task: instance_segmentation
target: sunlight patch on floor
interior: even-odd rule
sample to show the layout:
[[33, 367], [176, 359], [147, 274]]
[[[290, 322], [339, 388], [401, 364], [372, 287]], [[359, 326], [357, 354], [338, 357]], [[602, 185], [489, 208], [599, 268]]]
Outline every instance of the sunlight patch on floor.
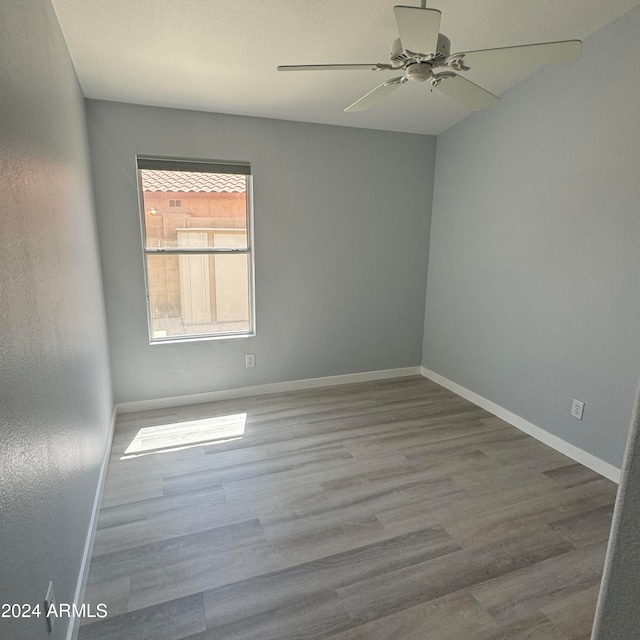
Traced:
[[124, 453], [123, 459], [158, 453], [163, 453], [206, 444], [214, 444], [239, 439], [244, 435], [247, 413], [240, 413], [203, 419], [142, 428], [138, 432]]

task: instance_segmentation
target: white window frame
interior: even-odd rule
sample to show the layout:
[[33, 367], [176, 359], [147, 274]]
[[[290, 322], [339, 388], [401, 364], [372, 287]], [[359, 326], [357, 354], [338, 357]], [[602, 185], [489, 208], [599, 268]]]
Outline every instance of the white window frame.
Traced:
[[[253, 238], [254, 234], [253, 181], [252, 169], [250, 162], [232, 161], [200, 160], [151, 156], [147, 155], [136, 155], [136, 168], [138, 187], [144, 276], [149, 342], [152, 345], [254, 337], [256, 333], [255, 308], [255, 264]], [[153, 330], [147, 267], [147, 255], [201, 255], [203, 254], [214, 255], [244, 254], [248, 255], [249, 272], [248, 277], [249, 329], [238, 331], [222, 331], [204, 334], [158, 337], [154, 337]], [[246, 179], [247, 248], [188, 247], [147, 247], [144, 205], [144, 197], [141, 173], [141, 169], [150, 169], [170, 171], [197, 171], [205, 173], [217, 173], [244, 174]]]

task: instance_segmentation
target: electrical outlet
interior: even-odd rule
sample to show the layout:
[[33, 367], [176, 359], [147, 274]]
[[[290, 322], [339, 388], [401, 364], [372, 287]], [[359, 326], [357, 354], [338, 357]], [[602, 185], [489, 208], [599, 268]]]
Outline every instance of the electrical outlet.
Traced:
[[255, 367], [255, 354], [251, 353], [252, 354], [246, 354], [245, 357], [245, 364], [246, 368], [250, 368]]
[[583, 415], [584, 406], [584, 402], [574, 399], [572, 403], [571, 413], [572, 417], [577, 418], [575, 419], [581, 420]]
[[49, 633], [52, 633], [53, 629], [54, 629], [55, 615], [47, 615], [52, 606], [55, 611], [55, 598], [53, 588], [53, 584], [50, 580], [44, 601], [45, 609], [44, 611], [47, 623]]

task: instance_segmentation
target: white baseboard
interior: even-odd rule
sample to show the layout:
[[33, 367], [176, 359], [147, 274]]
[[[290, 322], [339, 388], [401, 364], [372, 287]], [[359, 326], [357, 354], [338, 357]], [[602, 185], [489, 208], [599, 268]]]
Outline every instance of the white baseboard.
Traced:
[[259, 385], [233, 389], [192, 394], [139, 401], [126, 402], [117, 404], [117, 413], [128, 413], [154, 409], [158, 409], [232, 399], [251, 396], [285, 392], [377, 380], [417, 375], [421, 375], [421, 368], [417, 366], [333, 376]]
[[499, 405], [485, 398], [425, 367], [421, 367], [421, 375], [444, 387], [486, 410], [527, 434], [607, 478], [619, 484], [621, 472], [618, 468], [552, 434], [538, 426], [511, 412]]
[[[73, 603], [79, 608], [82, 604], [87, 583], [91, 557], [95, 539], [98, 518], [105, 482], [108, 463], [115, 427], [117, 416], [117, 406], [114, 406], [109, 431], [102, 462], [89, 525], [85, 542], [82, 560], [74, 597]], [[77, 617], [72, 617], [67, 632], [67, 640], [76, 640], [78, 636], [81, 619]]]

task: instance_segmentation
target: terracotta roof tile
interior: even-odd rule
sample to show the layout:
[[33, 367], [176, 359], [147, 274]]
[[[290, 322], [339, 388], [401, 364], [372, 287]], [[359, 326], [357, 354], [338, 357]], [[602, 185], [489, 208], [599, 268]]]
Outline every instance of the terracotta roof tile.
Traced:
[[174, 171], [152, 170], [141, 170], [143, 190], [147, 192], [177, 192], [244, 193], [246, 189], [245, 175]]

